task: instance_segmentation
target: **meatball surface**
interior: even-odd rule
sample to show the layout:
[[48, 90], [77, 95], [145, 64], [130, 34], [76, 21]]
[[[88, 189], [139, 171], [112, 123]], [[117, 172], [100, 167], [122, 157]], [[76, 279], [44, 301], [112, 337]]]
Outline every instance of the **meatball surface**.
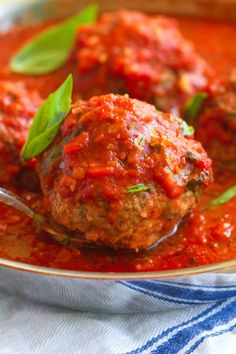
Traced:
[[226, 169], [235, 171], [236, 149], [236, 83], [228, 82], [225, 86], [221, 86], [218, 91], [213, 94], [205, 101], [200, 114], [196, 121], [196, 136], [203, 144], [210, 156], [215, 162], [216, 166], [218, 164]]
[[0, 183], [7, 183], [20, 172], [21, 167], [20, 158], [20, 152], [27, 136], [28, 130], [34, 115], [42, 102], [42, 101], [37, 92], [27, 90], [24, 84], [20, 82], [0, 81]]
[[179, 113], [180, 109], [186, 100], [199, 90], [204, 90], [208, 84], [210, 70], [205, 62], [196, 52], [192, 44], [182, 36], [175, 21], [162, 16], [152, 16], [137, 12], [124, 11], [103, 14], [95, 24], [81, 27], [78, 32], [77, 41], [78, 80], [78, 88], [82, 98], [89, 98], [93, 96], [112, 92], [120, 94], [128, 93], [131, 97], [143, 100], [153, 104], [159, 109], [166, 112]]
[[182, 120], [170, 114], [161, 113], [152, 105], [124, 96], [111, 94], [92, 98], [87, 101], [82, 101], [74, 107], [62, 126], [60, 132], [50, 147], [38, 159], [37, 168], [47, 205], [51, 214], [56, 221], [73, 231], [81, 232], [81, 239], [118, 248], [143, 249], [154, 243], [171, 230], [195, 204], [197, 197], [195, 193], [203, 186], [207, 185], [212, 180], [211, 162], [201, 145], [190, 136], [186, 136]]

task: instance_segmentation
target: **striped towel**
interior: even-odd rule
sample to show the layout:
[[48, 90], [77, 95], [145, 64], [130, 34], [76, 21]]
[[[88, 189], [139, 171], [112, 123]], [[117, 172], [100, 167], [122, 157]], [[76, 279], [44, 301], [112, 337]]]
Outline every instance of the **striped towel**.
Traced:
[[[55, 291], [54, 295], [49, 288], [48, 293], [40, 290], [41, 282], [37, 280], [37, 286], [40, 302], [61, 304], [58, 306], [46, 305], [32, 302], [23, 298], [7, 294], [3, 289], [0, 293], [0, 354], [26, 354], [35, 353], [39, 354], [108, 353], [151, 353], [166, 354], [185, 353], [236, 354], [236, 274], [212, 274], [192, 277], [178, 278], [169, 280], [129, 281], [103, 281], [98, 294], [90, 290], [95, 288], [95, 281], [87, 280], [78, 280], [78, 298], [73, 298], [67, 290], [70, 279], [62, 280], [58, 278], [53, 279]], [[82, 312], [77, 310], [83, 307], [84, 295], [88, 304], [91, 299], [91, 311]], [[92, 312], [92, 301], [103, 313]], [[9, 286], [6, 280], [5, 284], [1, 281], [0, 288], [7, 290]], [[32, 289], [32, 294], [28, 291], [25, 296], [30, 298], [36, 289]], [[16, 286], [24, 288], [24, 280]], [[105, 304], [110, 313], [104, 313]], [[63, 302], [66, 297], [67, 309]], [[25, 286], [27, 281], [26, 275]]]

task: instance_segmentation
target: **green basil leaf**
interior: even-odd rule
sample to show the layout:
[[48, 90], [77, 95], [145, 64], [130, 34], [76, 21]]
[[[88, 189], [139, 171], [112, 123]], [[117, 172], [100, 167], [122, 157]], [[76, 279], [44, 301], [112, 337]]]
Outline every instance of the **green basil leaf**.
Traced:
[[236, 197], [236, 185], [233, 186], [227, 190], [221, 195], [215, 199], [210, 202], [210, 205], [211, 207], [220, 205], [225, 203], [229, 201], [233, 198]]
[[184, 121], [182, 122], [183, 126], [183, 135], [185, 136], [189, 136], [194, 134], [194, 130], [195, 131], [193, 127], [189, 125]]
[[144, 185], [146, 184], [137, 184], [129, 187], [127, 187], [126, 192], [129, 193], [135, 193], [149, 190], [150, 188], [151, 187]]
[[208, 94], [204, 92], [198, 92], [197, 94], [189, 99], [186, 104], [185, 107], [183, 115], [185, 119], [189, 122], [190, 122], [194, 121], [198, 114], [200, 110], [201, 106], [203, 102], [208, 96]]
[[97, 15], [97, 5], [92, 4], [76, 15], [67, 20], [61, 24], [44, 31], [30, 40], [12, 59], [10, 63], [10, 67], [13, 72], [19, 73], [36, 75], [47, 74], [61, 67], [67, 60], [74, 46], [77, 27], [81, 25], [95, 22]]
[[21, 154], [21, 158], [23, 162], [25, 162], [37, 156], [43, 152], [51, 143], [59, 130], [60, 126], [64, 119], [68, 114], [70, 110], [73, 84], [73, 79], [71, 73], [63, 84], [53, 93], [49, 95], [47, 99], [39, 109], [35, 116], [30, 128], [28, 136], [26, 142], [23, 147]]

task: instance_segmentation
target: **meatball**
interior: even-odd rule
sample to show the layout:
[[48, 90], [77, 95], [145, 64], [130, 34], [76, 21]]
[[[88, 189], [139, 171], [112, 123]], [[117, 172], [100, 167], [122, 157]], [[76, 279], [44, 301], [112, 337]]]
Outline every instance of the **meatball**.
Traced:
[[141, 13], [122, 10], [118, 12], [103, 14], [96, 24], [80, 27], [77, 38], [78, 88], [82, 98], [89, 98], [94, 95], [106, 94], [111, 92], [121, 94], [127, 93], [132, 97], [154, 104], [157, 108], [166, 112], [178, 113], [188, 98], [198, 91], [207, 89], [210, 74], [210, 70], [205, 62], [196, 52], [192, 44], [182, 36], [175, 21], [162, 16], [151, 16]]
[[169, 114], [162, 113], [153, 106], [135, 99], [130, 99], [128, 95], [123, 96], [111, 94], [92, 98], [87, 101], [82, 101], [75, 105], [63, 124], [59, 133], [50, 147], [37, 160], [37, 169], [46, 203], [53, 218], [70, 230], [81, 233], [79, 239], [116, 248], [143, 249], [156, 242], [174, 227], [194, 205], [200, 188], [208, 184], [212, 180], [211, 162], [201, 145], [190, 136], [184, 136], [186, 127], [181, 119]]
[[3, 184], [9, 183], [17, 175], [18, 175], [21, 169], [20, 156], [20, 151], [25, 141], [31, 121], [39, 106], [41, 105], [42, 101], [37, 92], [27, 90], [23, 83], [19, 82], [0, 81], [0, 183]]
[[236, 149], [236, 87], [235, 83], [228, 82], [225, 86], [221, 86], [215, 94], [212, 94], [206, 101], [196, 122], [196, 136], [201, 141], [216, 165], [220, 165], [229, 170], [235, 171]]

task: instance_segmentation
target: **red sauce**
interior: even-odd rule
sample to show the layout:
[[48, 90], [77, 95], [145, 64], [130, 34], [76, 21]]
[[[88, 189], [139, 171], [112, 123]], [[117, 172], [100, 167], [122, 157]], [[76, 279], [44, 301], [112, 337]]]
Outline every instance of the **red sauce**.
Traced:
[[[62, 126], [60, 139], [68, 139], [63, 148], [64, 154], [61, 163], [64, 171], [71, 171], [69, 184], [64, 180], [57, 179], [57, 183], [61, 183], [61, 188], [65, 187], [65, 193], [73, 195], [76, 200], [75, 191], [70, 189], [70, 184], [77, 184], [78, 194], [83, 194], [82, 200], [88, 200], [91, 193], [94, 197], [97, 193], [109, 200], [120, 200], [120, 194], [124, 193], [127, 187], [140, 183], [152, 184], [158, 182], [164, 189], [169, 198], [175, 198], [181, 195], [190, 179], [198, 179], [200, 172], [204, 183], [209, 184], [211, 163], [200, 144], [193, 140], [193, 136], [183, 136], [183, 123], [173, 116], [166, 113], [158, 112], [154, 106], [138, 101], [132, 101], [129, 97], [116, 95], [106, 95], [95, 97], [75, 107]], [[80, 129], [84, 129], [79, 135], [74, 133]], [[126, 168], [119, 162], [125, 160]], [[77, 183], [81, 182], [81, 192]], [[137, 141], [141, 136], [142, 142]], [[191, 159], [191, 155], [198, 158]], [[168, 167], [165, 159], [168, 159]], [[70, 135], [74, 137], [69, 140]]]
[[39, 96], [37, 90], [26, 90], [22, 82], [17, 83], [9, 81], [0, 81], [0, 113], [1, 111], [0, 125], [0, 184], [4, 184], [10, 182], [14, 177], [20, 173], [20, 152], [23, 146], [32, 120], [35, 114], [42, 103], [43, 102]]
[[143, 13], [120, 10], [115, 12], [102, 14], [96, 23], [79, 29], [76, 41], [78, 70], [80, 79], [78, 83], [79, 91], [86, 97], [110, 93], [122, 93], [126, 92], [132, 97], [152, 103], [162, 111], [178, 113], [186, 100], [197, 92], [209, 88], [211, 73], [207, 64], [196, 52], [191, 43], [182, 36], [175, 21], [169, 18], [161, 16], [150, 16]]
[[[170, 114], [157, 111], [153, 105], [131, 98], [127, 95], [108, 94], [92, 98], [87, 101], [80, 101], [74, 105], [52, 145], [37, 160], [37, 169], [44, 195], [47, 201], [48, 211], [53, 217], [70, 230], [83, 233], [80, 238], [116, 248], [143, 249], [153, 244], [175, 226], [194, 205], [200, 189], [212, 182], [212, 162], [208, 157], [201, 144], [193, 139], [193, 134], [187, 135], [181, 119]], [[136, 193], [131, 189], [139, 184], [143, 185], [145, 192]]]
[[[236, 255], [236, 210], [235, 199], [212, 210], [205, 209], [211, 199], [219, 195], [229, 187], [236, 183], [236, 177], [235, 173], [218, 169], [215, 173], [215, 181], [212, 185], [203, 195], [197, 208], [184, 220], [176, 234], [162, 243], [157, 247], [149, 251], [134, 253], [122, 251], [115, 251], [103, 248], [84, 248], [78, 249], [71, 247], [65, 248], [52, 241], [45, 235], [36, 234], [33, 224], [28, 218], [3, 205], [0, 206], [0, 257], [32, 264], [67, 269], [97, 271], [148, 271], [188, 267], [234, 259]], [[221, 23], [188, 19], [180, 19], [180, 26], [184, 35], [194, 42], [198, 50], [209, 63], [214, 66], [219, 76], [225, 78], [233, 67], [236, 59], [236, 52], [234, 41], [236, 30], [236, 26], [232, 24]], [[76, 65], [71, 61], [64, 67], [53, 74], [39, 77], [25, 77], [10, 73], [7, 64], [11, 56], [24, 41], [42, 28], [42, 26], [21, 30], [16, 29], [8, 34], [1, 35], [0, 79], [18, 80], [23, 78], [29, 88], [38, 89], [43, 97], [56, 88], [66, 77], [68, 73], [76, 71]], [[41, 209], [41, 194], [29, 192], [19, 189], [17, 193], [22, 194], [30, 204]], [[78, 148], [87, 141], [85, 135], [72, 146], [66, 148], [71, 149]], [[207, 32], [208, 41], [204, 41]]]

